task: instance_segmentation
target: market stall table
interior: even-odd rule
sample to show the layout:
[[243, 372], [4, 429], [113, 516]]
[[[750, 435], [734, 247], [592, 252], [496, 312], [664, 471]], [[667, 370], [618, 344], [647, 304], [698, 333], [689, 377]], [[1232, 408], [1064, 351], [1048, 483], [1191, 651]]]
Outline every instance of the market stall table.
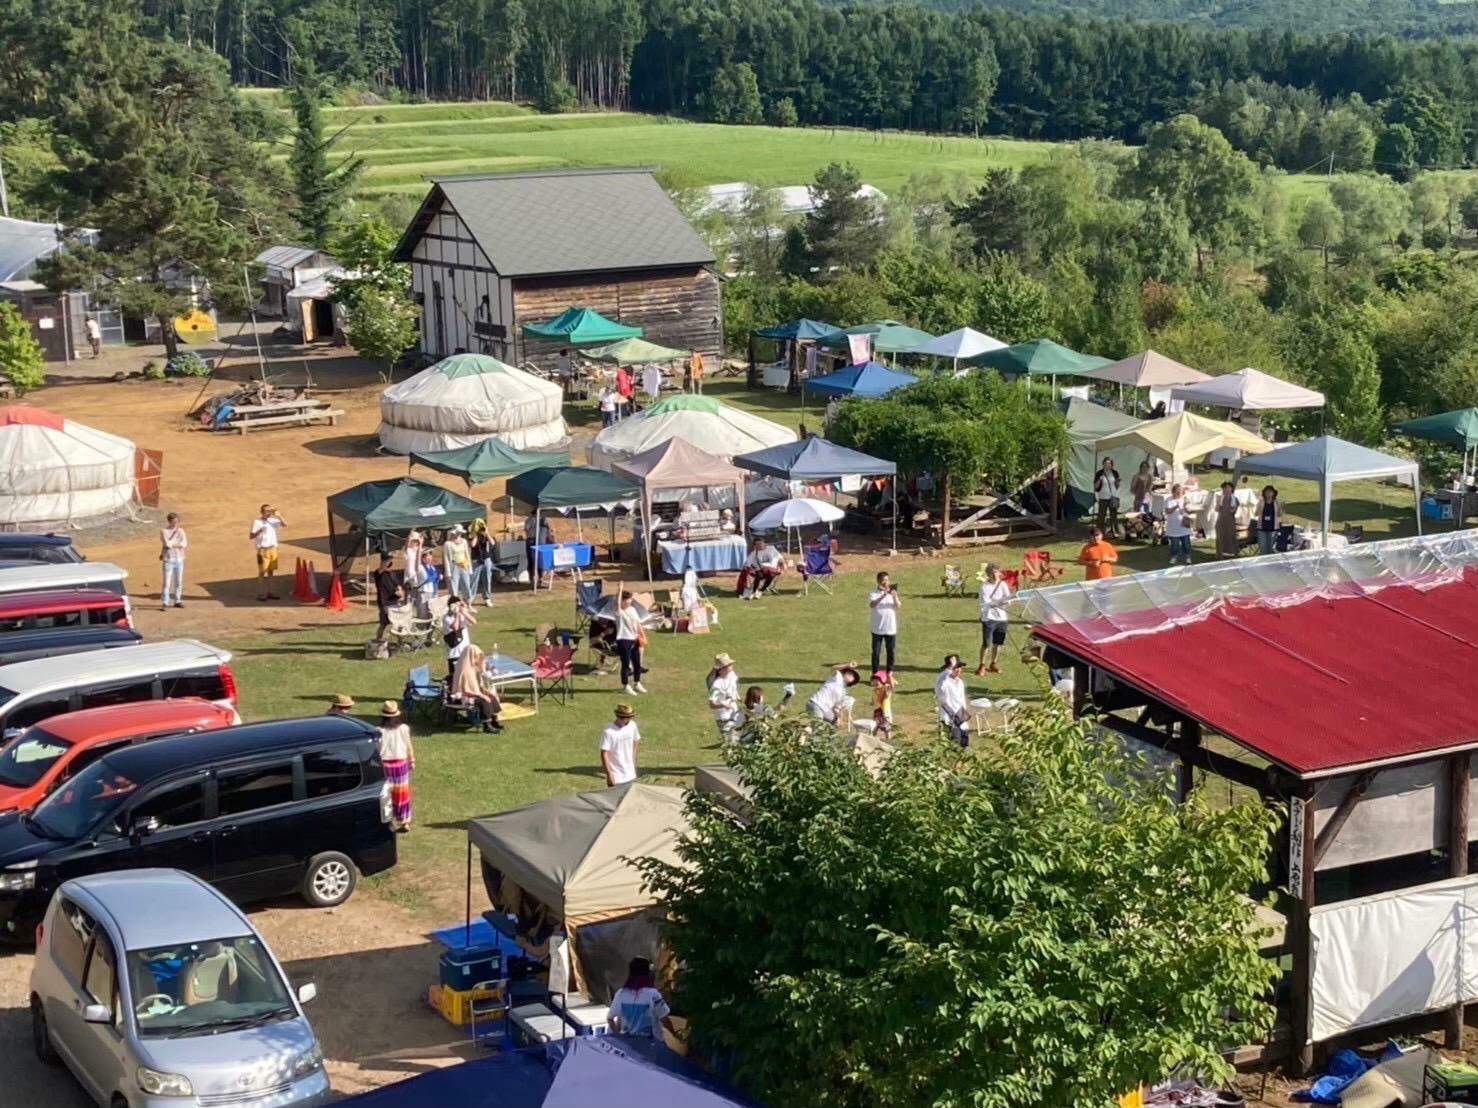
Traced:
[[498, 693], [501, 699], [501, 689], [526, 683], [531, 691], [532, 701], [531, 706], [534, 713], [538, 712], [538, 681], [530, 664], [509, 655], [500, 653], [486, 655], [480, 684], [488, 691]]
[[717, 538], [690, 541], [658, 541], [657, 545], [661, 556], [664, 573], [678, 575], [690, 568], [699, 573], [737, 571], [742, 567], [747, 550], [743, 536], [727, 535]]

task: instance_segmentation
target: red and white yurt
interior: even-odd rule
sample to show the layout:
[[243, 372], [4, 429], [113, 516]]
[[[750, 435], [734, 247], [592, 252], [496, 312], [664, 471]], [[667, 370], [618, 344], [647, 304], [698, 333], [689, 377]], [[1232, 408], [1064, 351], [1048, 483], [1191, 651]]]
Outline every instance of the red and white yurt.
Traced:
[[131, 441], [68, 419], [46, 409], [25, 405], [0, 406], [0, 527], [29, 530], [99, 524], [130, 513], [135, 499], [135, 445]]

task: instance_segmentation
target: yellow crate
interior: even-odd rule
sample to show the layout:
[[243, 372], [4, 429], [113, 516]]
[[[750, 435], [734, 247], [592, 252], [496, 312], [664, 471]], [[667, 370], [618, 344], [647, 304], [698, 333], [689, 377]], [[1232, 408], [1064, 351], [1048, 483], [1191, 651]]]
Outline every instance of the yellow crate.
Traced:
[[431, 985], [428, 994], [428, 1002], [450, 1023], [461, 1028], [474, 1023], [474, 1013], [478, 1022], [490, 1019], [502, 1011], [504, 998], [502, 985], [485, 986], [463, 991], [453, 990], [440, 985]]

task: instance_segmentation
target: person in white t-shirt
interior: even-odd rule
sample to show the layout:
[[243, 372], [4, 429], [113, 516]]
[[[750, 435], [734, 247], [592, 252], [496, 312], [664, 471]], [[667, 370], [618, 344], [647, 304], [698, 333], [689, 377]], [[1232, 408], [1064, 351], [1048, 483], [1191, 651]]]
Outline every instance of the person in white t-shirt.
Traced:
[[270, 504], [262, 504], [260, 510], [259, 517], [253, 520], [249, 530], [249, 537], [255, 546], [259, 587], [258, 601], [279, 598], [270, 591], [278, 562], [278, 532], [286, 525]]
[[709, 706], [712, 711], [721, 739], [727, 742], [734, 738], [737, 723], [739, 703], [738, 679], [733, 658], [725, 651], [714, 656], [713, 665], [706, 678]]
[[624, 1035], [659, 1039], [658, 1026], [664, 1027], [675, 1036], [676, 1030], [670, 1018], [670, 1008], [653, 981], [651, 964], [648, 959], [637, 957], [629, 962], [627, 982], [614, 994], [609, 1008], [608, 1019], [612, 1031]]
[[615, 707], [613, 722], [607, 725], [602, 732], [599, 747], [602, 766], [608, 788], [635, 781], [637, 774], [637, 753], [641, 735], [634, 720], [634, 710], [630, 705], [622, 703]]
[[613, 386], [608, 384], [603, 384], [598, 395], [598, 404], [603, 429], [612, 426], [617, 422], [618, 413], [619, 397]]
[[623, 590], [619, 596], [616, 618], [617, 631], [616, 638], [617, 651], [621, 661], [621, 681], [624, 691], [631, 695], [644, 694], [648, 692], [640, 680], [645, 671], [642, 665], [642, 643], [645, 637], [640, 610], [636, 607], [633, 592]]
[[1009, 615], [1006, 606], [1012, 597], [1012, 589], [998, 565], [990, 562], [985, 568], [985, 577], [981, 584], [979, 597], [981, 628], [981, 644], [977, 675], [999, 672], [997, 663], [1000, 647], [1006, 643]]
[[555, 371], [565, 397], [569, 397], [572, 393], [574, 373], [574, 363], [568, 349], [561, 349], [555, 359]]
[[958, 655], [950, 654], [945, 658], [943, 667], [936, 679], [935, 691], [938, 719], [948, 730], [951, 738], [963, 747], [967, 747], [969, 740], [969, 710], [967, 702], [965, 684], [962, 677], [962, 661]]
[[853, 700], [848, 690], [861, 680], [855, 663], [833, 666], [833, 673], [806, 702], [806, 711], [814, 718], [836, 725], [840, 720], [841, 711]]
[[1165, 532], [1169, 541], [1170, 565], [1184, 564], [1189, 566], [1192, 562], [1191, 547], [1192, 529], [1190, 516], [1185, 503], [1183, 486], [1175, 483], [1165, 504], [1164, 511]]
[[783, 554], [763, 537], [756, 537], [751, 551], [746, 558], [741, 571], [738, 590], [741, 598], [748, 600], [767, 592], [787, 567]]
[[[878, 572], [876, 579], [877, 587], [869, 593], [871, 644], [871, 671], [876, 672], [881, 668], [891, 677], [895, 665], [896, 641], [898, 630], [898, 614], [901, 602], [887, 572]], [[887, 664], [879, 666], [885, 653]]]

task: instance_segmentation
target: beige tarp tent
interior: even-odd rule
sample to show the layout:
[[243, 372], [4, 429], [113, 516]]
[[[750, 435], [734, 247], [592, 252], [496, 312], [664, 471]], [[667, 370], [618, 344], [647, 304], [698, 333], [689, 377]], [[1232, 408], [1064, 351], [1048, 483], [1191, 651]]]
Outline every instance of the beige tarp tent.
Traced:
[[655, 493], [664, 491], [730, 489], [738, 515], [738, 535], [745, 533], [745, 510], [744, 495], [747, 472], [695, 446], [684, 438], [674, 437], [627, 459], [613, 462], [611, 470], [614, 474], [628, 476], [640, 484], [642, 496], [642, 517], [647, 539], [645, 544], [649, 580], [652, 575], [651, 557], [652, 507]]
[[1139, 388], [1187, 385], [1210, 380], [1208, 375], [1151, 350], [1147, 350], [1096, 369], [1085, 370], [1075, 375], [1082, 378], [1117, 383]]
[[1188, 412], [1182, 412], [1164, 418], [1147, 420], [1099, 439], [1096, 447], [1100, 454], [1120, 448], [1134, 448], [1165, 461], [1173, 467], [1183, 466], [1214, 451], [1229, 448], [1248, 454], [1266, 453], [1276, 446], [1233, 423], [1208, 419]]

